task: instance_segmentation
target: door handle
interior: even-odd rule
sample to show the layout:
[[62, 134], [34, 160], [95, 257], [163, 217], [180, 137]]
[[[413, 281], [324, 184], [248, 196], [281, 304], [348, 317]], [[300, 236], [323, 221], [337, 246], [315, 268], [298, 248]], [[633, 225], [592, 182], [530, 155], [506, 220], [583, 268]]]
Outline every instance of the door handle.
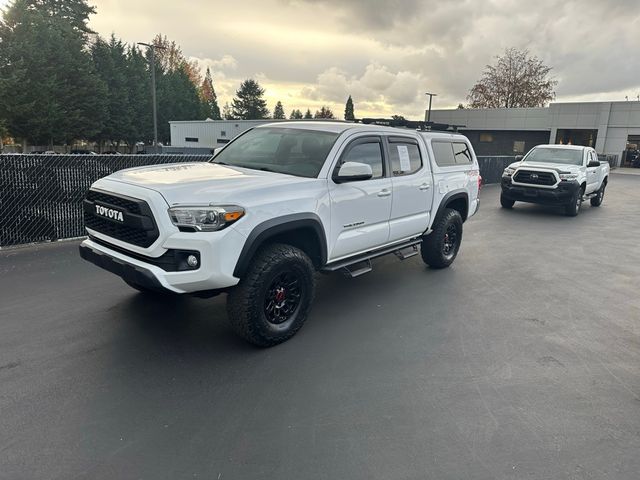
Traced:
[[387, 197], [391, 195], [391, 191], [387, 189], [384, 189], [379, 192], [378, 192], [377, 196], [380, 197]]
[[419, 186], [419, 189], [425, 191], [423, 190], [428, 190], [431, 186], [431, 184], [427, 183], [423, 183], [423, 184]]

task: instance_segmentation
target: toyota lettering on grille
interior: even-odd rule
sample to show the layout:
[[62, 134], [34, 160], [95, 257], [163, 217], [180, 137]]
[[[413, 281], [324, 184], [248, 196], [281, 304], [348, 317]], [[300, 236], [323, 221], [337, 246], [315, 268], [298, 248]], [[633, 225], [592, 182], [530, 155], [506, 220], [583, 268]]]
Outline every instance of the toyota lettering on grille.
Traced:
[[534, 173], [532, 173], [530, 177], [532, 181], [533, 180], [537, 180], [539, 177], [539, 175]]
[[120, 222], [124, 222], [124, 217], [122, 212], [118, 210], [102, 206], [102, 205], [95, 204], [95, 213], [100, 216]]

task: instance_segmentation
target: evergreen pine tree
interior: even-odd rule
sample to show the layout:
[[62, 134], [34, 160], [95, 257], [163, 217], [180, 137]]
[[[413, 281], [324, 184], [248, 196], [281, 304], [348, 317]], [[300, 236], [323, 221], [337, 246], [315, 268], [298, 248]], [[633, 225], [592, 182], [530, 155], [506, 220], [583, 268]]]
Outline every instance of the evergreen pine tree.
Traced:
[[308, 108], [304, 115], [304, 119], [312, 119], [313, 117], [313, 116], [309, 108]]
[[281, 102], [282, 101], [278, 101], [274, 109], [273, 118], [276, 119], [285, 119], [286, 117], [283, 106]]
[[266, 102], [263, 97], [265, 92], [256, 81], [252, 79], [244, 80], [236, 93], [236, 97], [232, 100], [232, 114], [234, 118], [247, 120], [258, 119], [264, 119], [269, 118], [269, 111], [266, 106]]
[[348, 121], [353, 121], [355, 120], [354, 111], [354, 106], [351, 95], [350, 94], [346, 102], [345, 108], [344, 119]]
[[200, 89], [200, 95], [203, 101], [204, 117], [213, 119], [214, 120], [220, 120], [221, 116], [220, 109], [217, 102], [217, 96], [213, 84], [211, 73], [208, 67], [204, 79]]

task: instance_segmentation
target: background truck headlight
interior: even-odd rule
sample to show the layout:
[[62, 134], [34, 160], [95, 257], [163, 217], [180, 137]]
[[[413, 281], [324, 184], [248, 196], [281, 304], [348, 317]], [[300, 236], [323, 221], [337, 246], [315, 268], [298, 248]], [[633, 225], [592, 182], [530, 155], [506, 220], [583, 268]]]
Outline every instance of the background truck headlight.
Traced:
[[559, 176], [560, 180], [571, 181], [571, 180], [575, 180], [578, 178], [578, 174], [572, 173], [560, 173]]
[[194, 206], [174, 207], [169, 209], [169, 215], [173, 224], [182, 230], [193, 231], [216, 231], [224, 228], [243, 217], [245, 212], [242, 207], [231, 205], [225, 205], [223, 206]]
[[515, 169], [510, 167], [506, 167], [503, 172], [503, 176], [508, 176], [508, 177], [512, 176], [515, 171]]

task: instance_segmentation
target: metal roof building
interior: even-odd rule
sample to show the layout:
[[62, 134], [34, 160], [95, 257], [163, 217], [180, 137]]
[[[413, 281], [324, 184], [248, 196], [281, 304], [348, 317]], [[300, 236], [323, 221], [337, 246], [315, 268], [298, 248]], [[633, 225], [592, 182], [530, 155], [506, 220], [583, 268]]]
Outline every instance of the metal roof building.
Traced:
[[640, 143], [640, 102], [633, 101], [615, 102], [554, 103], [545, 108], [520, 108], [431, 110], [431, 120], [436, 122], [460, 125], [465, 125], [459, 130], [469, 137], [479, 155], [510, 155], [524, 153], [536, 144], [545, 143], [560, 143], [593, 146], [599, 154], [615, 155], [623, 159], [627, 149], [632, 149]]

